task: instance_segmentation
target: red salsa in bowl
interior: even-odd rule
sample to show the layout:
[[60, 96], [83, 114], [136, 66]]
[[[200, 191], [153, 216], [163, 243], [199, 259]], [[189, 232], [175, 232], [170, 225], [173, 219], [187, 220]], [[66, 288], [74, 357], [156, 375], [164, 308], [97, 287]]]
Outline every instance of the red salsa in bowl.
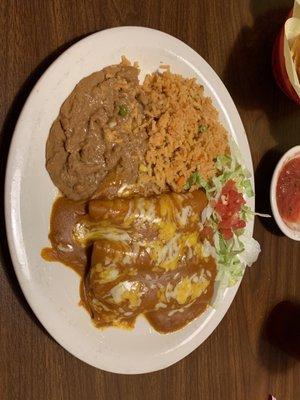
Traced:
[[300, 230], [300, 154], [287, 161], [282, 167], [278, 177], [276, 189], [276, 200], [279, 213], [284, 222], [292, 229]]
[[277, 224], [282, 232], [288, 237], [296, 241], [300, 241], [300, 145], [297, 145], [286, 152], [279, 161], [274, 171], [271, 183], [270, 194], [270, 199], [272, 212]]

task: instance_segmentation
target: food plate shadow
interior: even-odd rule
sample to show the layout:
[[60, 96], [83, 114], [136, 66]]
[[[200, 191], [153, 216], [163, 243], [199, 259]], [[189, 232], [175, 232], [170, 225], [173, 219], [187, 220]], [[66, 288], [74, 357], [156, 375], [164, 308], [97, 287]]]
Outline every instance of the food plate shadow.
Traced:
[[261, 223], [268, 231], [277, 236], [283, 236], [283, 234], [278, 227], [272, 215], [271, 206], [268, 194], [270, 187], [273, 172], [277, 164], [283, 153], [278, 145], [265, 153], [261, 159], [256, 169], [255, 174], [256, 198], [256, 212], [269, 214], [273, 218], [259, 217]]
[[[222, 74], [222, 78], [236, 104], [243, 110], [259, 110], [266, 114], [270, 127], [270, 133], [279, 144], [291, 147], [297, 144], [297, 136], [293, 134], [300, 121], [299, 107], [286, 97], [277, 86], [272, 72], [272, 51], [274, 42], [292, 7], [291, 1], [279, 0], [264, 2], [251, 0], [250, 9], [253, 16], [253, 22], [243, 26], [238, 34], [228, 59], [227, 64]], [[248, 132], [259, 145], [260, 138], [253, 132]]]
[[[261, 328], [259, 337], [258, 354], [261, 363], [269, 372], [273, 374], [277, 374], [281, 372], [286, 372], [290, 369], [294, 367], [297, 361], [272, 343], [272, 339], [270, 337], [270, 317], [272, 313], [272, 308], [270, 308], [267, 313]], [[275, 330], [275, 327], [271, 328]]]
[[[88, 34], [79, 36], [64, 44], [58, 48], [44, 59], [33, 71], [28, 77], [18, 90], [10, 106], [1, 128], [0, 139], [0, 186], [1, 190], [0, 201], [0, 212], [4, 217], [4, 195], [5, 173], [8, 154], [13, 133], [20, 113], [29, 94], [38, 80], [55, 59], [74, 43], [88, 35]], [[43, 327], [35, 316], [28, 304], [22, 292], [17, 280], [12, 263], [8, 247], [4, 218], [0, 219], [0, 232], [2, 233], [0, 245], [0, 256], [3, 261], [3, 267], [8, 283], [15, 294], [18, 301], [23, 307], [27, 314], [36, 325], [46, 333], [49, 338], [52, 338]]]

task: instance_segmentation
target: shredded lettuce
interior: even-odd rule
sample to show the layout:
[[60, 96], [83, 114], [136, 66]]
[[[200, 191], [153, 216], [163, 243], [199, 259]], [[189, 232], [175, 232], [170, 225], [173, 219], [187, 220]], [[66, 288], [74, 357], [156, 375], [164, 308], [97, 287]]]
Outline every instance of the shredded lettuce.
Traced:
[[243, 274], [246, 266], [251, 266], [257, 259], [260, 252], [260, 246], [258, 242], [249, 235], [244, 232], [242, 235], [238, 236], [234, 234], [232, 239], [228, 240], [224, 240], [222, 236], [219, 232], [216, 232], [214, 236], [214, 242], [216, 250], [218, 271], [217, 280], [221, 282], [222, 287], [227, 287], [236, 284]]
[[189, 190], [192, 186], [196, 185], [205, 189], [208, 188], [208, 184], [206, 180], [202, 177], [201, 176], [198, 172], [193, 172], [195, 173], [192, 173], [184, 187], [184, 190]]
[[242, 206], [241, 211], [241, 218], [245, 221], [247, 222], [253, 219], [254, 213], [249, 206], [245, 204], [245, 205]]
[[245, 179], [243, 183], [245, 191], [246, 194], [249, 198], [253, 196], [254, 194], [251, 183], [249, 179]]
[[238, 191], [244, 194], [249, 198], [254, 195], [250, 179], [249, 179], [251, 175], [247, 169], [238, 163], [235, 157], [227, 155], [224, 155], [216, 157], [215, 164], [218, 174], [208, 181], [207, 181], [201, 176], [199, 172], [192, 173], [186, 184], [184, 188], [186, 190], [190, 189], [192, 186], [196, 185], [204, 189], [206, 193], [208, 200], [212, 199], [217, 200], [219, 197], [223, 187], [227, 181], [234, 180]]
[[256, 261], [261, 250], [259, 243], [252, 237], [248, 234], [244, 233], [242, 237], [240, 238], [244, 245], [244, 251], [239, 254], [239, 258], [242, 264], [244, 264], [248, 266], [250, 266]]
[[250, 207], [247, 205], [243, 205], [241, 211], [241, 216], [243, 220], [247, 222], [248, 221], [252, 219], [253, 219], [254, 216], [257, 216], [265, 218], [271, 218], [271, 215], [269, 214], [264, 213], [260, 213], [252, 211]]
[[[213, 237], [218, 272], [217, 275], [217, 280], [222, 288], [235, 285], [243, 275], [245, 268], [255, 262], [260, 251], [260, 245], [251, 237], [245, 233], [245, 229], [235, 230], [231, 239], [225, 240], [218, 229], [219, 216], [213, 208], [220, 196], [223, 186], [230, 180], [234, 181], [238, 192], [242, 193], [245, 198], [251, 198], [254, 194], [250, 178], [251, 174], [243, 165], [242, 158], [235, 142], [230, 140], [231, 155], [224, 155], [216, 157], [215, 164], [218, 173], [211, 179], [207, 181], [201, 176], [199, 172], [194, 172], [187, 181], [185, 188], [187, 190], [196, 185], [204, 190], [208, 199], [208, 204], [202, 213], [202, 223], [205, 223], [212, 228], [214, 234]], [[255, 214], [247, 204], [242, 206], [239, 217], [247, 223], [253, 218]]]
[[239, 255], [244, 251], [245, 247], [243, 243], [235, 236], [229, 240], [225, 240], [220, 233], [216, 230], [214, 237], [214, 242], [216, 250], [217, 258], [217, 263], [218, 269], [217, 280], [221, 281], [223, 286], [225, 287], [234, 285], [237, 281], [243, 274], [245, 266], [240, 262]]

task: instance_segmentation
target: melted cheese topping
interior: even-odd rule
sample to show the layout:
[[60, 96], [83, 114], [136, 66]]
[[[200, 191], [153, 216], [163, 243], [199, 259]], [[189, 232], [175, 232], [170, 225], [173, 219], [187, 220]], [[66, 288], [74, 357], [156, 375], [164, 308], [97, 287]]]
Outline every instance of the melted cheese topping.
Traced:
[[95, 240], [101, 238], [113, 241], [130, 242], [130, 237], [127, 231], [121, 228], [119, 228], [106, 224], [101, 225], [100, 223], [96, 222], [78, 222], [74, 227], [73, 231], [73, 235], [77, 242], [85, 246], [87, 242]]
[[[201, 295], [207, 293], [207, 289], [212, 280], [212, 275], [203, 268], [203, 261], [208, 260], [210, 254], [207, 242], [204, 249], [200, 237], [198, 223], [200, 223], [201, 213], [193, 204], [184, 201], [182, 196], [174, 195], [164, 195], [151, 199], [136, 198], [129, 200], [129, 204], [124, 213], [124, 219], [110, 220], [100, 219], [96, 222], [87, 220], [85, 229], [90, 229], [90, 235], [99, 239], [98, 257], [100, 262], [92, 267], [91, 276], [93, 288], [90, 292], [92, 296], [98, 295], [102, 301], [94, 305], [95, 309], [102, 309], [111, 324], [119, 326], [126, 317], [134, 319], [143, 309], [162, 313], [171, 316], [177, 313], [182, 314], [186, 308], [191, 307]], [[105, 240], [121, 241], [110, 246]], [[101, 242], [103, 238], [105, 243], [101, 251]], [[102, 325], [102, 320], [98, 322]], [[104, 253], [103, 261], [101, 258]]]
[[96, 273], [98, 277], [94, 278], [94, 279], [100, 283], [106, 283], [111, 282], [117, 279], [119, 275], [119, 271], [115, 264], [113, 263], [107, 266], [102, 265], [101, 263], [97, 263], [92, 269], [91, 274], [95, 275]]
[[158, 300], [163, 303], [173, 301], [171, 300], [176, 300], [177, 303], [181, 305], [192, 302], [197, 298], [205, 291], [208, 286], [210, 281], [205, 277], [203, 269], [200, 275], [196, 274], [182, 278], [174, 287], [170, 281], [165, 288], [160, 289], [158, 296]]
[[182, 208], [181, 213], [178, 213], [176, 217], [177, 220], [181, 226], [186, 226], [188, 222], [188, 218], [192, 215], [193, 211], [191, 206], [187, 206]]
[[128, 281], [128, 280], [119, 283], [111, 289], [109, 293], [112, 297], [114, 303], [119, 304], [124, 302], [128, 300], [130, 305], [130, 308], [134, 309], [139, 307], [141, 303], [141, 298], [146, 289], [142, 290], [140, 282], [136, 281]]
[[[116, 226], [109, 224], [105, 221], [80, 223], [76, 224], [74, 231], [75, 238], [81, 243], [85, 243], [90, 240], [103, 239], [128, 243], [131, 247], [131, 253], [123, 256], [123, 264], [127, 265], [134, 259], [136, 259], [142, 250], [146, 251], [150, 256], [156, 268], [160, 268], [168, 271], [176, 268], [180, 259], [187, 253], [187, 258], [190, 259], [194, 256], [203, 257], [202, 245], [200, 241], [196, 230], [187, 234], [183, 232], [178, 232], [178, 227], [183, 227], [187, 226], [190, 220], [200, 219], [200, 216], [193, 212], [192, 207], [188, 205], [178, 210], [178, 203], [183, 202], [178, 195], [161, 195], [157, 200], [141, 198], [131, 200], [129, 204], [128, 211], [124, 219], [123, 224]], [[148, 225], [157, 231], [155, 237], [146, 242], [139, 233], [139, 229], [146, 229]]]

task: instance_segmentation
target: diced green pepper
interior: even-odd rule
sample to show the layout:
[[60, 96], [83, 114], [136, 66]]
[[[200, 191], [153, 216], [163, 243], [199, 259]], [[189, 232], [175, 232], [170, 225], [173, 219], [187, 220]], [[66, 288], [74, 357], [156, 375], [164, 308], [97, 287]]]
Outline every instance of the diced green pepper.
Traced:
[[201, 133], [205, 133], [203, 132], [207, 131], [208, 127], [208, 125], [204, 124], [200, 124], [198, 128], [198, 132]]
[[118, 112], [120, 116], [124, 118], [125, 117], [128, 115], [129, 111], [128, 107], [125, 105], [121, 105], [119, 106], [119, 110]]

